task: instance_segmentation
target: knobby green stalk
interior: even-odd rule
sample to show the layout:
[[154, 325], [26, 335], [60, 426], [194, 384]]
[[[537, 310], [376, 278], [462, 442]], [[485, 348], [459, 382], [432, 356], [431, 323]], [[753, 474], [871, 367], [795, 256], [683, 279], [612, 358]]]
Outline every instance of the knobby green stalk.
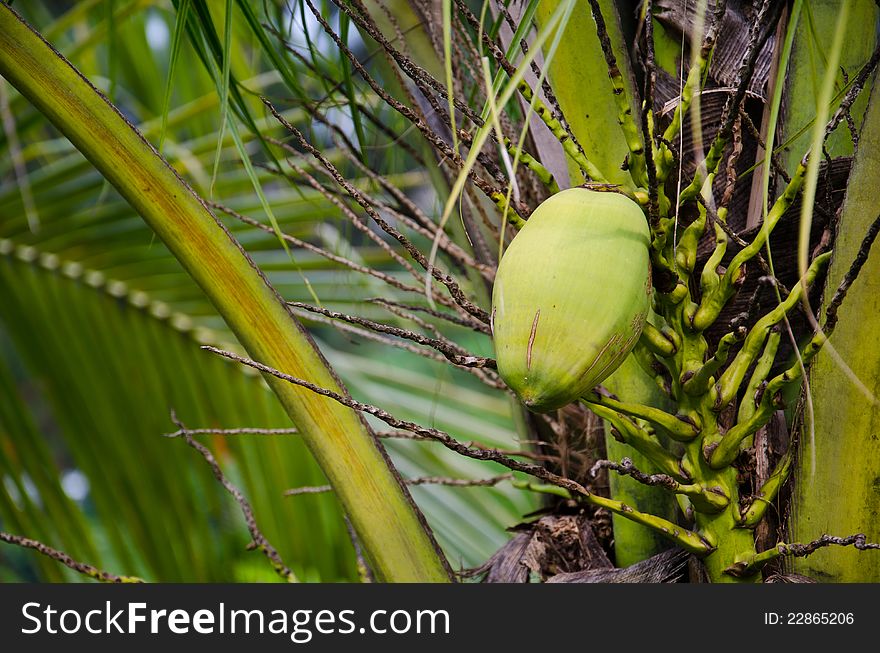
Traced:
[[[802, 187], [807, 169], [805, 157], [781, 196], [775, 202], [764, 223], [754, 240], [734, 257], [724, 274], [718, 279], [717, 283], [713, 283], [709, 293], [705, 292], [693, 319], [693, 326], [700, 330], [704, 330], [714, 323], [723, 308], [736, 291], [736, 283], [740, 280], [743, 273], [743, 266], [760, 252], [776, 225], [797, 197]], [[714, 271], [707, 264], [707, 270], [711, 275]], [[720, 264], [721, 256], [717, 259]], [[707, 184], [711, 183], [711, 177]]]
[[618, 111], [617, 121], [629, 151], [629, 155], [626, 165], [637, 187], [643, 188], [648, 186], [645, 147], [641, 135], [633, 117], [632, 106], [626, 92], [626, 86], [615, 56], [602, 12], [597, 0], [589, 0], [592, 15], [596, 25], [597, 35], [608, 69], [608, 75], [611, 82], [613, 97]]
[[728, 574], [739, 577], [756, 574], [765, 564], [782, 557], [806, 557], [818, 549], [833, 545], [840, 546], [852, 546], [858, 550], [880, 549], [880, 544], [869, 542], [864, 534], [859, 534], [843, 537], [824, 535], [808, 544], [796, 543], [779, 543], [774, 547], [731, 565], [726, 571]]
[[742, 348], [728, 367], [718, 380], [716, 401], [719, 408], [727, 406], [735, 397], [738, 392], [746, 373], [757, 358], [770, 329], [782, 321], [789, 312], [798, 305], [804, 294], [804, 286], [812, 284], [820, 272], [824, 270], [830, 260], [830, 253], [826, 253], [815, 260], [800, 283], [795, 287], [786, 299], [763, 317], [754, 325], [746, 337]]
[[777, 464], [774, 470], [755, 495], [751, 496], [751, 503], [742, 514], [741, 525], [745, 528], [755, 528], [761, 521], [787, 479], [792, 466], [793, 458], [793, 449], [789, 448]]
[[[828, 263], [829, 253], [816, 258], [804, 278], [786, 300], [763, 316], [749, 331], [740, 326], [723, 336], [712, 353], [704, 334], [737, 291], [744, 274], [744, 265], [758, 254], [783, 215], [796, 199], [804, 181], [806, 160], [801, 166], [773, 207], [761, 231], [733, 259], [726, 268], [720, 267], [728, 244], [724, 209], [714, 216], [715, 248], [700, 276], [701, 298], [698, 304], [691, 296], [691, 277], [696, 267], [697, 247], [707, 228], [709, 214], [707, 203], [713, 177], [711, 173], [701, 185], [705, 199], [698, 204], [698, 216], [684, 231], [676, 244], [670, 236], [673, 218], [662, 214], [652, 226], [652, 261], [656, 270], [668, 274], [662, 286], [655, 285], [654, 309], [658, 320], [646, 330], [640, 342], [639, 355], [646, 370], [658, 370], [658, 380], [668, 372], [668, 391], [678, 411], [674, 415], [653, 407], [627, 403], [594, 392], [583, 399], [596, 413], [612, 422], [620, 439], [644, 454], [657, 468], [671, 476], [663, 487], [676, 494], [694, 520], [693, 531], [712, 548], [703, 558], [711, 581], [758, 581], [763, 559], [755, 550], [754, 529], [787, 476], [791, 461], [784, 458], [744, 513], [740, 503], [738, 474], [732, 464], [746, 440], [768, 421], [779, 405], [781, 390], [801, 377], [800, 363], [766, 382], [778, 348], [780, 336], [776, 325], [799, 304], [802, 296]], [[680, 459], [670, 454], [639, 424], [640, 420], [682, 444], [685, 452]], [[722, 423], [722, 412], [736, 397], [750, 369], [745, 401], [734, 424]], [[807, 363], [827, 339], [820, 330], [804, 350], [801, 358]], [[742, 341], [742, 349], [730, 360], [732, 347]], [[654, 154], [658, 163], [663, 154], [660, 150]]]
[[[279, 369], [303, 376], [322, 386], [344, 391], [331, 369], [265, 277], [194, 192], [123, 116], [69, 63], [4, 3], [0, 8], [0, 73], [60, 130], [118, 190], [164, 242], [213, 303], [249, 354]], [[269, 376], [268, 381], [324, 471], [351, 520], [377, 577], [383, 581], [434, 582], [450, 580], [449, 569], [420, 515], [364, 421], [350, 409]]]
[[[758, 554], [753, 529], [761, 522], [792, 468], [792, 453], [786, 453], [757, 493], [741, 502], [739, 472], [733, 464], [760, 428], [766, 426], [774, 412], [784, 407], [783, 392], [801, 379], [805, 367], [824, 345], [835, 323], [829, 313], [827, 322], [798, 352], [798, 361], [776, 376], [771, 376], [782, 338], [780, 324], [799, 305], [829, 263], [830, 252], [815, 257], [797, 287], [749, 328], [735, 322], [711, 352], [705, 332], [716, 323], [745, 280], [746, 266], [767, 244], [774, 229], [802, 193], [811, 156], [805, 155], [752, 241], [743, 244], [726, 224], [727, 207], [714, 208], [712, 185], [733, 132], [747, 77], [759, 52], [763, 15], [773, 4], [765, 1], [750, 32], [749, 55], [740, 68], [736, 94], [728, 101], [723, 128], [716, 136], [701, 170], [688, 182], [676, 205], [697, 201], [697, 218], [678, 233], [677, 213], [662, 192], [675, 163], [670, 144], [680, 132], [684, 115], [698, 99], [727, 3], [718, 1], [671, 120], [658, 142], [653, 144], [653, 116], [646, 102], [641, 135], [635, 124], [597, 0], [589, 0], [609, 76], [621, 134], [629, 152], [625, 167], [637, 186], [627, 193], [646, 207], [651, 231], [651, 259], [654, 287], [653, 315], [633, 352], [634, 358], [672, 401], [673, 412], [594, 391], [581, 399], [594, 413], [611, 424], [613, 438], [639, 452], [664, 478], [613, 465], [607, 467], [648, 485], [659, 485], [676, 495], [686, 515], [694, 520], [689, 532], [709, 547], [701, 554], [713, 582], [758, 582], [763, 564], [784, 555], [805, 555], [828, 543], [868, 548], [863, 538], [829, 538], [806, 545], [786, 545]], [[593, 179], [616, 175], [604, 156], [590, 149], [591, 162], [578, 159], [578, 150], [559, 126], [550, 123], [550, 112], [542, 116], [571, 159]], [[711, 223], [716, 246], [696, 280], [697, 249]], [[737, 240], [744, 247], [725, 265], [729, 239]], [[590, 148], [593, 134], [587, 130], [577, 137]], [[674, 447], [665, 447], [658, 435], [678, 441]], [[639, 522], [658, 532], [658, 524], [646, 519]], [[579, 85], [562, 88], [563, 94], [577, 92]], [[645, 172], [654, 179], [646, 193]], [[848, 96], [840, 111], [853, 104]], [[569, 70], [564, 79], [577, 79]], [[813, 197], [803, 199], [809, 209]], [[531, 89], [520, 89], [528, 98]], [[607, 123], [610, 111], [601, 117]]]
[[566, 132], [564, 126], [553, 115], [549, 108], [539, 99], [535, 97], [533, 92], [527, 83], [521, 81], [517, 88], [520, 94], [526, 102], [534, 103], [534, 111], [560, 143], [565, 153], [580, 169], [590, 180], [600, 183], [608, 183], [602, 172], [587, 158], [585, 154], [571, 139]]
[[553, 174], [542, 164], [530, 154], [522, 149], [518, 149], [509, 139], [504, 137], [504, 145], [506, 150], [510, 156], [515, 158], [533, 172], [552, 194], [559, 192], [560, 188]]
[[675, 478], [683, 479], [687, 478], [675, 456], [664, 447], [654, 435], [630, 418], [598, 404], [592, 404], [590, 408], [595, 414], [612, 424], [614, 438], [628, 445], [648, 458], [658, 470]]

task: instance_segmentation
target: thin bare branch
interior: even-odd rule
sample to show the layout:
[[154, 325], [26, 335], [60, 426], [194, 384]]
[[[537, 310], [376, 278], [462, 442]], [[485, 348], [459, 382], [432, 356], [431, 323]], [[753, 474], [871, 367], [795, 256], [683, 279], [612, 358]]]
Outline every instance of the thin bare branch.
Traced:
[[434, 440], [460, 455], [477, 460], [497, 463], [511, 470], [528, 474], [569, 491], [586, 501], [654, 529], [693, 553], [705, 555], [714, 549], [697, 534], [684, 529], [662, 518], [641, 512], [622, 502], [597, 495], [576, 481], [561, 476], [539, 465], [520, 461], [502, 454], [497, 449], [478, 449], [461, 442], [443, 431], [396, 418], [386, 411], [375, 406], [359, 402], [305, 380], [284, 373], [264, 364], [212, 346], [201, 346], [202, 349], [248, 366], [333, 400], [354, 410], [371, 415], [398, 429], [407, 430]]
[[731, 152], [728, 157], [725, 168], [726, 176], [726, 184], [719, 206], [722, 207], [728, 207], [733, 197], [738, 177], [736, 166], [741, 155], [743, 148], [741, 129], [741, 119], [739, 117], [734, 123], [731, 136], [732, 140]]
[[[432, 349], [428, 349], [412, 344], [408, 341], [385, 335], [369, 330], [303, 310], [295, 311], [298, 317], [314, 321], [329, 326], [342, 332], [364, 339], [400, 349], [433, 361], [447, 365], [452, 364], [446, 357]], [[494, 389], [504, 391], [512, 395], [512, 391], [498, 377], [492, 370], [486, 368], [468, 367], [457, 367], [460, 369], [472, 374], [483, 383]]]
[[277, 551], [264, 536], [258, 527], [252, 507], [241, 491], [228, 480], [211, 451], [188, 434], [188, 430], [172, 410], [171, 419], [182, 434], [187, 444], [198, 452], [205, 460], [211, 469], [214, 476], [232, 496], [238, 504], [244, 516], [252, 541], [248, 548], [258, 550], [266, 556], [276, 573], [284, 580], [288, 582], [297, 582], [296, 576], [284, 563]]
[[[387, 125], [385, 121], [368, 106], [356, 101], [355, 104], [358, 111], [362, 114], [381, 132], [390, 138], [395, 147], [401, 147], [420, 165], [425, 166], [426, 162], [421, 153], [405, 140], [403, 133], [396, 133]], [[286, 42], [285, 37], [272, 26], [263, 22], [263, 27], [270, 33], [277, 38], [282, 47], [289, 53], [296, 58], [317, 78], [323, 79], [330, 83], [334, 89], [340, 88], [344, 83], [330, 77], [323, 71], [317, 68], [312, 61]], [[312, 114], [328, 98], [314, 103], [303, 102], [300, 97], [292, 101]]]
[[[424, 295], [424, 287], [406, 284], [390, 274], [356, 263], [344, 257], [335, 254], [308, 242], [285, 233], [280, 234], [284, 240], [295, 246], [307, 250], [346, 267], [354, 271], [374, 277], [395, 288], [407, 292]], [[260, 229], [267, 233], [275, 235], [274, 229], [270, 226], [244, 215], [216, 202], [205, 200], [208, 205], [242, 222]], [[457, 304], [449, 297], [435, 293], [433, 297], [435, 301], [450, 308], [457, 308]]]
[[637, 469], [630, 458], [625, 457], [619, 463], [611, 460], [597, 460], [590, 470], [590, 475], [595, 478], [601, 469], [608, 469], [614, 471], [624, 476], [629, 476], [638, 482], [650, 486], [659, 486], [674, 491], [679, 487], [680, 483], [670, 476], [665, 474], [647, 474]]
[[824, 534], [819, 538], [806, 544], [798, 543], [779, 543], [775, 547], [757, 554], [746, 560], [736, 562], [724, 571], [728, 574], [739, 577], [749, 576], [755, 574], [768, 563], [782, 557], [807, 557], [819, 549], [830, 546], [853, 546], [858, 550], [880, 550], [880, 543], [868, 542], [864, 534], [859, 533], [845, 537], [832, 536]]
[[[460, 154], [454, 151], [450, 145], [434, 131], [430, 127], [414, 110], [392, 97], [367, 71], [332, 28], [315, 8], [310, 0], [305, 0], [324, 30], [334, 41], [344, 55], [348, 57], [356, 71], [385, 103], [412, 123], [435, 148], [439, 154], [452, 162], [460, 170], [465, 169], [465, 163]], [[505, 194], [471, 169], [468, 173], [468, 178], [494, 202], [502, 201]], [[528, 216], [530, 212], [527, 206], [521, 203], [513, 203], [509, 210], [518, 214], [520, 219]], [[481, 152], [479, 161], [490, 168], [494, 166]], [[503, 178], [496, 178], [496, 183], [505, 183]]]
[[749, 84], [755, 68], [755, 64], [763, 46], [773, 31], [765, 28], [764, 23], [765, 16], [771, 8], [773, 12], [767, 24], [772, 24], [776, 13], [782, 8], [782, 3], [772, 3], [768, 0], [762, 0], [752, 21], [747, 48], [737, 73], [737, 80], [734, 93], [728, 96], [723, 113], [722, 126], [718, 136], [726, 141], [730, 137], [736, 120], [740, 113], [740, 108], [749, 88]]
[[[559, 462], [559, 456], [555, 456], [537, 453], [533, 451], [523, 450], [507, 450], [490, 447], [474, 441], [465, 444], [476, 449], [494, 449], [499, 453], [508, 456], [520, 458], [526, 458], [539, 461], [548, 462]], [[389, 430], [385, 431], [379, 431], [375, 434], [379, 438], [400, 439], [426, 441], [433, 442], [434, 440], [425, 436], [403, 430]], [[536, 440], [528, 440], [521, 443], [524, 444], [535, 444], [543, 446], [553, 447], [554, 444]]]
[[848, 115], [851, 108], [855, 101], [863, 90], [868, 79], [880, 61], [880, 44], [878, 44], [869, 60], [860, 70], [853, 81], [852, 85], [827, 125], [825, 139], [834, 131], [843, 119]]
[[33, 539], [0, 531], [0, 541], [10, 544], [34, 550], [41, 554], [54, 560], [79, 573], [104, 583], [145, 583], [143, 579], [133, 576], [118, 576], [99, 569], [91, 565], [74, 560], [67, 554]]
[[[745, 125], [751, 137], [755, 139], [758, 145], [765, 154], [766, 160], [766, 143], [754, 122], [747, 112], [741, 108], [740, 113], [741, 124]], [[773, 153], [770, 157], [772, 164], [774, 173], [782, 178], [786, 184], [791, 181], [791, 177], [788, 173], [778, 153]]]
[[495, 272], [493, 268], [478, 262], [470, 254], [466, 252], [444, 233], [439, 233], [435, 226], [428, 228], [423, 227], [420, 223], [398, 207], [372, 197], [366, 197], [376, 209], [386, 212], [413, 231], [431, 240], [438, 238], [439, 248], [460, 265], [474, 269], [485, 279], [490, 282], [494, 280]]
[[402, 439], [411, 440], [428, 440], [425, 437], [405, 430], [385, 430], [383, 431], [376, 431], [376, 438]]
[[476, 318], [488, 324], [489, 317], [485, 310], [477, 306], [470, 301], [453, 278], [435, 266], [428, 264], [428, 260], [420, 250], [416, 247], [402, 234], [387, 223], [364, 198], [361, 192], [352, 186], [330, 161], [326, 159], [321, 152], [307, 141], [302, 133], [284, 118], [266, 98], [262, 100], [279, 122], [295, 136], [300, 145], [319, 161], [330, 173], [340, 186], [354, 198], [381, 229], [397, 240], [412, 257], [439, 282], [447, 288], [452, 296], [460, 306]]
[[653, 118], [653, 103], [656, 78], [655, 53], [653, 31], [653, 0], [646, 0], [644, 9], [645, 17], [644, 24], [646, 45], [644, 63], [645, 72], [644, 91], [642, 96], [643, 104], [640, 114], [640, 125], [642, 132], [642, 137], [646, 150], [646, 169], [648, 184], [649, 204], [648, 204], [650, 224], [657, 225], [660, 221], [657, 173], [654, 157], [655, 144]]
[[[334, 4], [347, 15], [387, 52], [401, 70], [422, 90], [426, 97], [436, 94], [445, 100], [449, 98], [446, 86], [404, 54], [392, 46], [372, 19], [361, 3], [355, 0], [361, 10], [359, 13], [353, 11], [348, 3], [333, 0]], [[483, 122], [478, 114], [458, 98], [453, 97], [454, 106], [477, 125], [482, 126]]]
[[825, 312], [826, 317], [823, 329], [828, 335], [835, 327], [838, 320], [838, 311], [852, 284], [857, 278], [870, 253], [873, 244], [880, 230], [880, 215], [877, 216], [869, 228], [860, 246], [858, 253], [830, 301]]
[[428, 307], [401, 303], [383, 298], [368, 298], [366, 301], [390, 307], [395, 307], [411, 311], [421, 312], [446, 321], [456, 325], [472, 329], [476, 331], [487, 335], [491, 335], [491, 331], [488, 326], [480, 322], [475, 321], [470, 316], [464, 317], [453, 315], [432, 309]]
[[[304, 169], [288, 158], [287, 163], [296, 174], [332, 204], [338, 208], [353, 226], [363, 233], [416, 279], [421, 279], [421, 275], [411, 264], [377, 233], [366, 224], [349, 206]], [[272, 171], [286, 178], [294, 184], [299, 184], [300, 180], [293, 177], [283, 171], [272, 168]], [[363, 203], [369, 206], [369, 202], [360, 191], [356, 191], [360, 196]], [[391, 228], [383, 220], [379, 226], [385, 225]], [[322, 162], [325, 161], [332, 166], [322, 155]], [[335, 180], [337, 175], [332, 175]], [[333, 170], [338, 174], [334, 166]], [[383, 226], [383, 231], [387, 231]]]
[[427, 320], [420, 317], [414, 313], [399, 307], [387, 303], [374, 302], [389, 313], [405, 320], [413, 323], [425, 331], [431, 334], [436, 338], [442, 340], [449, 341], [441, 332], [437, 326]]
[[408, 485], [414, 486], [423, 485], [437, 485], [449, 487], [489, 487], [494, 486], [502, 482], [511, 480], [515, 476], [511, 473], [507, 473], [484, 479], [460, 479], [444, 477], [431, 476], [419, 477], [405, 480]]
[[[437, 485], [451, 487], [487, 487], [494, 486], [504, 481], [513, 479], [513, 473], [508, 473], [485, 479], [460, 479], [447, 477], [429, 476], [404, 479], [404, 483], [411, 486], [430, 485]], [[318, 494], [332, 491], [332, 487], [328, 485], [320, 486], [306, 486], [289, 489], [284, 492], [285, 497], [309, 494]]]
[[179, 429], [175, 432], [164, 434], [164, 437], [173, 438], [184, 436], [213, 435], [229, 436], [246, 435], [256, 435], [267, 436], [288, 435], [299, 434], [298, 430], [294, 428], [263, 428], [244, 427], [240, 428], [223, 429], [209, 428], [187, 429]]
[[430, 338], [409, 330], [379, 323], [363, 318], [349, 315], [300, 302], [288, 302], [291, 306], [331, 318], [354, 324], [379, 332], [410, 340], [417, 343], [431, 347], [445, 356], [449, 361], [458, 366], [496, 369], [496, 362], [492, 359], [472, 355], [454, 343], [446, 339]]
[[[747, 247], [748, 243], [739, 236], [729, 225], [725, 219], [720, 218], [718, 214], [701, 194], [694, 198], [706, 211], [711, 224], [717, 224], [729, 238], [743, 248]], [[759, 251], [754, 257], [762, 271], [768, 276], [772, 276], [771, 268], [762, 254]], [[781, 290], [787, 295], [788, 291], [782, 283], [777, 281]]]
[[352, 543], [356, 558], [359, 576], [362, 583], [376, 583], [376, 578], [366, 561], [359, 538], [348, 516], [344, 515], [344, 520], [349, 537]]

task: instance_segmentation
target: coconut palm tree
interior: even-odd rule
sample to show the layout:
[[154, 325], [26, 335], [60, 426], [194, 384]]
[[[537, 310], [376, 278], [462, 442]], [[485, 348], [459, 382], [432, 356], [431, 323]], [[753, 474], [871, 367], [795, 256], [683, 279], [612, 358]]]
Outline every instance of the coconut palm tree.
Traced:
[[[740, 582], [774, 578], [875, 579], [878, 557], [829, 545], [877, 548], [876, 447], [870, 441], [878, 384], [873, 328], [876, 209], [870, 204], [877, 108], [870, 95], [878, 56], [874, 3], [762, 2], [446, 2], [216, 3], [181, 0], [172, 7], [135, 2], [108, 8], [83, 2], [60, 14], [29, 5], [26, 23], [6, 6], [0, 12], [5, 163], [1, 239], [3, 286], [3, 529], [54, 544], [80, 559], [152, 579], [260, 578], [275, 571], [284, 579], [449, 580], [465, 566], [489, 580], [661, 580], [680, 576], [682, 555], [692, 554], [691, 578]], [[28, 572], [57, 579], [67, 572], [42, 557]], [[246, 536], [271, 564], [239, 554]], [[157, 436], [175, 434], [201, 456]], [[673, 546], [650, 564], [617, 571]], [[240, 508], [249, 528], [228, 527]]]

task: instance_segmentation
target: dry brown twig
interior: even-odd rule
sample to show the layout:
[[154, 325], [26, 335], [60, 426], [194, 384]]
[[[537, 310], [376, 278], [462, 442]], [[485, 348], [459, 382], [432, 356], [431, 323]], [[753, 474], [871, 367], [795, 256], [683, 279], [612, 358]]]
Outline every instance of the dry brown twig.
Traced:
[[427, 337], [412, 331], [335, 311], [333, 311], [301, 302], [287, 302], [290, 306], [321, 315], [335, 320], [339, 320], [358, 325], [371, 330], [409, 340], [432, 348], [441, 353], [452, 363], [457, 366], [496, 369], [496, 362], [492, 359], [473, 355], [448, 339]]
[[0, 531], [0, 541], [21, 547], [32, 549], [45, 556], [50, 558], [79, 573], [104, 583], [145, 583], [143, 579], [133, 576], [119, 576], [99, 569], [91, 565], [77, 561], [67, 554], [33, 539]]
[[[493, 477], [484, 479], [460, 479], [447, 477], [429, 476], [404, 479], [404, 483], [410, 486], [433, 485], [452, 487], [491, 487], [513, 478], [513, 474], [507, 473]], [[290, 489], [283, 492], [286, 497], [308, 494], [319, 494], [333, 491], [329, 484], [320, 486], [304, 486]]]
[[215, 457], [209, 449], [195, 440], [185, 426], [172, 410], [171, 419], [178, 428], [178, 431], [188, 445], [194, 449], [204, 458], [218, 482], [229, 492], [238, 504], [245, 519], [252, 541], [248, 546], [248, 550], [258, 550], [266, 556], [276, 573], [284, 580], [288, 582], [297, 582], [296, 576], [290, 568], [286, 566], [278, 552], [265, 537], [258, 527], [252, 507], [241, 491], [227, 478]]
[[361, 192], [352, 186], [331, 162], [316, 148], [309, 142], [301, 132], [284, 118], [267, 99], [263, 98], [264, 103], [273, 115], [296, 139], [301, 147], [318, 160], [336, 181], [364, 210], [379, 227], [398, 242], [423, 269], [429, 272], [434, 279], [446, 287], [453, 299], [466, 311], [475, 318], [489, 324], [489, 317], [485, 310], [477, 306], [467, 297], [453, 277], [435, 266], [430, 264], [426, 256], [402, 234], [386, 222], [364, 198]]
[[511, 470], [525, 473], [567, 490], [576, 495], [586, 498], [594, 497], [593, 493], [577, 481], [563, 477], [539, 465], [519, 461], [493, 448], [479, 448], [460, 441], [443, 431], [396, 418], [383, 409], [354, 400], [299, 378], [290, 375], [258, 362], [212, 346], [204, 345], [202, 349], [253, 368], [333, 400], [352, 409], [374, 416], [394, 428], [409, 431], [439, 443], [450, 450], [472, 459], [497, 463]]

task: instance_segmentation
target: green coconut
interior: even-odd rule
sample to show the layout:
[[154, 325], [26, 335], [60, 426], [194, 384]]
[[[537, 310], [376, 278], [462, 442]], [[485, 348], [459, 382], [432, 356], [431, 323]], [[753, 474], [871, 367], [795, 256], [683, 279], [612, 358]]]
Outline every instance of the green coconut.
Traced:
[[556, 194], [539, 205], [504, 253], [497, 272], [492, 296], [492, 327], [499, 374], [531, 411], [549, 412], [578, 399], [609, 376], [623, 361], [639, 339], [650, 307], [651, 287], [649, 254], [650, 234], [643, 211], [636, 203], [621, 194], [574, 188]]

